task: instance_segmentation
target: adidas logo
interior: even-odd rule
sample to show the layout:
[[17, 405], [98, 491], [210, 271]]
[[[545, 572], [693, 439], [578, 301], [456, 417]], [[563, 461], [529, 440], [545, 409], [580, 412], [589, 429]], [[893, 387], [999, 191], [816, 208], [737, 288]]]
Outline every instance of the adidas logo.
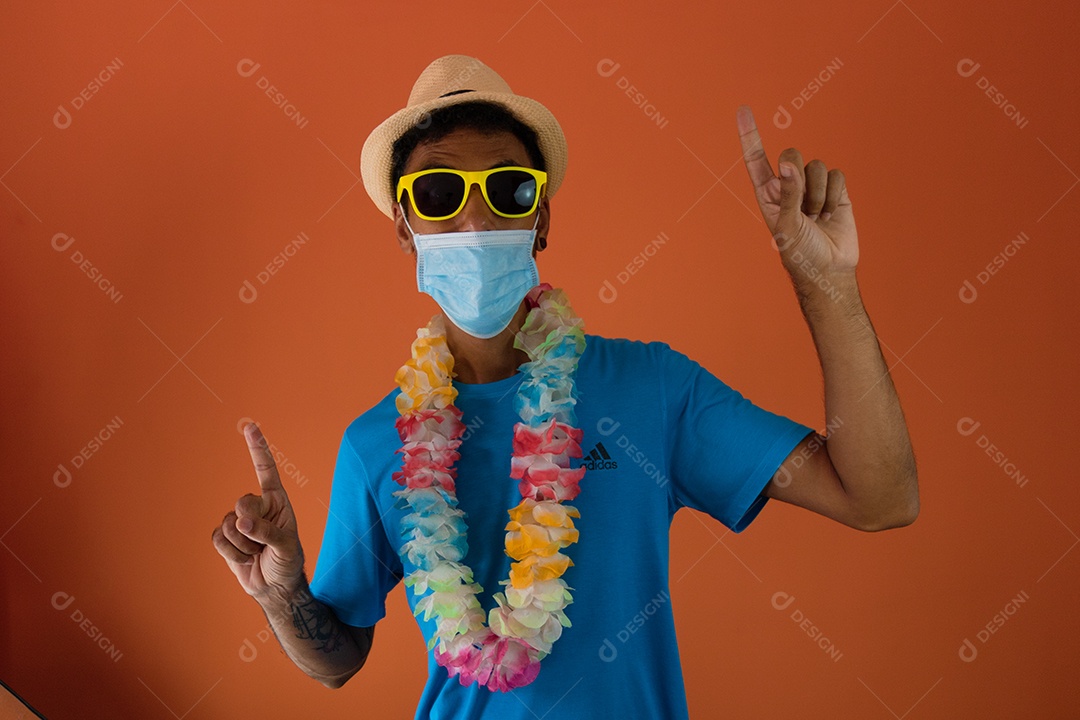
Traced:
[[593, 449], [587, 454], [583, 458], [581, 465], [588, 470], [609, 470], [618, 468], [617, 462], [613, 460], [602, 443], [603, 442], [597, 442]]

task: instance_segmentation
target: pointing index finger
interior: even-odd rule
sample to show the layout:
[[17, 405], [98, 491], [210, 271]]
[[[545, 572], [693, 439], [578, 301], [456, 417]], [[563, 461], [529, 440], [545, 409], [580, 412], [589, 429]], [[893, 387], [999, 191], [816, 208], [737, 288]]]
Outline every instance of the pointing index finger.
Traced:
[[257, 424], [252, 422], [245, 425], [244, 432], [260, 487], [263, 491], [278, 490], [283, 489], [275, 462], [266, 440]]
[[737, 121], [743, 153], [743, 158], [752, 182], [756, 190], [769, 182], [776, 177], [763, 147], [751, 110], [748, 105], [740, 105], [737, 110]]

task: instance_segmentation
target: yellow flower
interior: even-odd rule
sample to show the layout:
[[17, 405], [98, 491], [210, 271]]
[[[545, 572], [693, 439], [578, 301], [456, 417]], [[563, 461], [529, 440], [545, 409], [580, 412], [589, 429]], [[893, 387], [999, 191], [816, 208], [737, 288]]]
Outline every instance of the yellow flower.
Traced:
[[410, 361], [397, 370], [395, 380], [402, 390], [395, 400], [399, 414], [405, 414], [416, 410], [429, 408], [442, 409], [453, 403], [457, 393], [450, 383], [447, 367], [443, 365], [433, 366], [428, 362], [418, 368], [415, 361]]
[[517, 506], [508, 511], [511, 519], [505, 528], [507, 532], [505, 542], [506, 554], [516, 560], [522, 560], [531, 555], [542, 557], [551, 557], [561, 549], [578, 541], [579, 532], [575, 529], [571, 518], [580, 516], [575, 508], [561, 505], [554, 501], [537, 501], [531, 498], [526, 498]]
[[516, 589], [523, 589], [532, 585], [534, 581], [551, 580], [562, 576], [568, 567], [573, 564], [569, 557], [561, 553], [556, 553], [549, 557], [541, 557], [529, 556], [519, 562], [512, 563], [510, 570], [510, 579], [512, 587]]
[[[528, 523], [535, 522], [542, 525], [553, 527], [573, 528], [572, 517], [581, 517], [579, 512], [575, 507], [562, 505], [558, 502], [550, 500], [538, 501], [532, 498], [525, 498], [516, 506], [508, 511], [512, 522], [521, 523]], [[506, 529], [510, 529], [509, 524]]]

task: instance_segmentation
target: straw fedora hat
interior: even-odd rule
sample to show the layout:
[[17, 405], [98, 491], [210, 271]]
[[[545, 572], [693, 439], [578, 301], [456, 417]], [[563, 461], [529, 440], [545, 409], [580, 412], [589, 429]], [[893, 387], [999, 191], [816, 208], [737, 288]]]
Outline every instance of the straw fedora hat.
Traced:
[[562, 129], [551, 112], [535, 100], [515, 94], [501, 77], [478, 59], [462, 55], [449, 55], [437, 59], [425, 68], [416, 81], [409, 96], [407, 106], [393, 114], [374, 129], [364, 143], [361, 155], [361, 173], [365, 189], [377, 207], [388, 217], [392, 217], [392, 207], [395, 201], [391, 181], [392, 149], [395, 142], [413, 126], [430, 123], [430, 113], [438, 108], [469, 101], [488, 101], [501, 105], [536, 132], [540, 151], [544, 158], [548, 177], [547, 196], [553, 195], [563, 180], [567, 162], [567, 147]]

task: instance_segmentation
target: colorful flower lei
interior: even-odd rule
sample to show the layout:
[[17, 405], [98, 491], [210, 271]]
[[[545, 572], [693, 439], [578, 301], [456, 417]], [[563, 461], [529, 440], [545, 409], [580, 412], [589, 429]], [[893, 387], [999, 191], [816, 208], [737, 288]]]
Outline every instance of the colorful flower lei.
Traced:
[[465, 687], [474, 682], [502, 692], [531, 683], [539, 674], [540, 662], [570, 622], [563, 610], [573, 599], [562, 576], [572, 561], [560, 551], [579, 539], [572, 518], [581, 517], [575, 508], [560, 504], [577, 496], [585, 468], [569, 468], [569, 457], [581, 457], [582, 430], [574, 427], [577, 396], [574, 379], [577, 363], [585, 347], [582, 320], [574, 314], [563, 291], [543, 282], [526, 295], [528, 314], [513, 343], [530, 358], [519, 367], [525, 375], [513, 404], [522, 421], [515, 424], [509, 477], [519, 480], [520, 504], [510, 510], [504, 552], [513, 559], [505, 592], [493, 595], [497, 603], [486, 619], [476, 595], [484, 592], [463, 560], [468, 550], [465, 514], [458, 506], [454, 482], [462, 432], [461, 411], [454, 406], [453, 359], [447, 345], [442, 317], [436, 314], [412, 344], [412, 359], [399, 369], [395, 378], [401, 389], [395, 403], [400, 416], [395, 423], [402, 441], [403, 465], [392, 477], [405, 488], [392, 493], [400, 498], [399, 506], [412, 508], [400, 524], [406, 541], [398, 552], [417, 568], [403, 579], [418, 598], [414, 614], [436, 619], [436, 631], [428, 644], [438, 662]]

